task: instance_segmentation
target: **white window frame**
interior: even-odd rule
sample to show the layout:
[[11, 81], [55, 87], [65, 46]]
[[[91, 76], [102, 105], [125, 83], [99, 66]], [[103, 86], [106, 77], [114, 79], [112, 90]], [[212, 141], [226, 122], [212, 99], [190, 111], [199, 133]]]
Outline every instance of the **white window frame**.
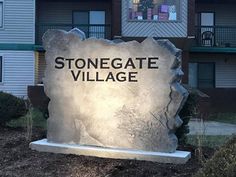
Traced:
[[0, 3], [2, 3], [2, 24], [0, 24], [0, 29], [3, 29], [4, 27], [4, 0], [0, 0]]
[[2, 85], [4, 82], [4, 55], [0, 53], [1, 63], [1, 68], [0, 73], [1, 71], [1, 77], [2, 77], [0, 81], [0, 85]]

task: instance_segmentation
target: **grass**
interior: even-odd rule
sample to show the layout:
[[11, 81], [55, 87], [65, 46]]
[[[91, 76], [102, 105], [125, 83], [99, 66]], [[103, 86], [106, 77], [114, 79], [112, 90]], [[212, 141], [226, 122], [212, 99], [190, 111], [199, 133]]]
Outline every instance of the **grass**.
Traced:
[[203, 146], [207, 147], [216, 148], [221, 146], [228, 140], [233, 136], [230, 135], [188, 135], [187, 138], [187, 143], [195, 146]]
[[30, 109], [26, 115], [25, 116], [18, 118], [20, 119], [13, 120], [7, 123], [7, 126], [12, 127], [27, 127], [28, 122], [29, 120], [31, 121], [32, 119], [32, 126], [34, 127], [38, 127], [42, 128], [46, 130], [46, 124], [47, 126], [46, 120], [43, 116], [42, 112], [41, 112], [37, 109]]
[[210, 115], [208, 120], [219, 122], [225, 123], [236, 124], [236, 113], [216, 113], [218, 114], [214, 114]]

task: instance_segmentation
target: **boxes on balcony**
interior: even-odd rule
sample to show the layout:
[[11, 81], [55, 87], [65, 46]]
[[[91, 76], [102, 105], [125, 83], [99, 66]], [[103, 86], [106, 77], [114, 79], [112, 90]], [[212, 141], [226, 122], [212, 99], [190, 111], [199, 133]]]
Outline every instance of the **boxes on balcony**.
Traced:
[[168, 21], [169, 15], [168, 13], [160, 13], [158, 14], [159, 18], [159, 21]]
[[147, 10], [147, 20], [152, 20], [152, 10], [153, 9], [149, 8]]
[[153, 15], [153, 20], [158, 20], [158, 15]]
[[176, 21], [177, 19], [177, 14], [175, 13], [171, 13], [170, 11], [169, 16], [169, 20], [172, 21]]
[[143, 17], [142, 12], [136, 12], [137, 19], [139, 20], [143, 20]]
[[160, 8], [160, 13], [168, 13], [169, 11], [169, 6], [167, 5], [161, 5]]
[[137, 15], [135, 11], [133, 9], [129, 9], [129, 20], [133, 20], [136, 19]]
[[173, 20], [171, 21], [175, 20], [173, 21], [177, 20], [176, 6], [175, 5], [171, 5], [170, 7], [169, 5], [169, 19], [170, 21]]
[[153, 20], [158, 20], [158, 14], [159, 12], [158, 5], [154, 5], [153, 9], [152, 10]]

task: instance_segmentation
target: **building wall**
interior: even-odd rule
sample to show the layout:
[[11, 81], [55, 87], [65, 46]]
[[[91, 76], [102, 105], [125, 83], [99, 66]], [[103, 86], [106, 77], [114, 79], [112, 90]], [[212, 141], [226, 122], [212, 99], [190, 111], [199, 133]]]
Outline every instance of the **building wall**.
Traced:
[[209, 96], [208, 98], [200, 98], [200, 100], [198, 100], [200, 116], [207, 119], [210, 114], [219, 113], [236, 113], [236, 104], [232, 104], [235, 102], [236, 96], [236, 88], [208, 88], [204, 89], [200, 89], [201, 91]]
[[[236, 12], [236, 4], [228, 4], [224, 3], [220, 4], [214, 3], [203, 3], [201, 4], [197, 3], [196, 6], [196, 12], [215, 12], [215, 25], [235, 25], [236, 21], [235, 22]], [[222, 7], [223, 5], [223, 9]]]
[[188, 16], [188, 1], [186, 0], [181, 0], [180, 11], [180, 21], [174, 22], [167, 22], [141, 21], [128, 21], [128, 10], [129, 6], [128, 4], [129, 0], [122, 0], [122, 36], [139, 37], [187, 37], [187, 32], [188, 26], [187, 28]]
[[216, 88], [236, 88], [236, 55], [216, 54], [192, 54], [190, 57], [190, 62], [214, 62], [215, 64], [215, 83]]
[[110, 3], [102, 2], [96, 2], [96, 1], [85, 3], [87, 2], [66, 2], [68, 1], [60, 2], [51, 2], [39, 1], [37, 4], [37, 19], [36, 19], [38, 23], [51, 23], [68, 24], [72, 24], [72, 12], [77, 10], [102, 10], [106, 11], [106, 22], [107, 24], [111, 24], [111, 15], [110, 17], [111, 11], [111, 7]]
[[6, 92], [10, 93], [19, 97], [25, 97], [27, 94], [27, 86], [30, 85], [34, 85], [34, 81], [35, 81], [34, 77], [35, 71], [35, 63], [34, 61], [35, 55], [34, 51], [5, 51], [1, 50], [0, 52], [0, 56], [3, 56], [3, 83], [0, 83], [0, 91]]
[[[98, 10], [105, 11], [105, 23], [108, 25], [112, 24], [111, 23], [111, 3], [109, 2], [104, 2], [88, 1], [90, 2], [82, 1], [84, 2], [58, 1], [54, 2], [50, 1], [37, 1], [36, 16], [36, 42], [37, 44], [41, 44], [41, 39], [43, 35], [47, 30], [48, 29], [61, 29], [67, 31], [71, 30], [73, 27], [73, 11], [91, 11], [93, 10], [100, 11]], [[110, 38], [111, 37], [110, 32], [111, 34], [111, 30], [109, 26], [105, 29], [106, 33], [106, 38]]]
[[34, 44], [35, 34], [35, 0], [3, 0], [4, 11], [3, 16], [3, 28], [0, 29], [0, 43], [13, 44]]

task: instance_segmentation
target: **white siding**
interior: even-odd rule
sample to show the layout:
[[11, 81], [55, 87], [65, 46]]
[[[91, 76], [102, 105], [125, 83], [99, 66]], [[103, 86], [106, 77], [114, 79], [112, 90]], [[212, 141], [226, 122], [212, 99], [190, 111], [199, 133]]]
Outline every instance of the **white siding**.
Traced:
[[35, 62], [35, 53], [32, 51], [0, 51], [0, 55], [3, 56], [3, 83], [0, 83], [0, 91], [2, 91], [7, 92], [19, 97], [26, 97], [27, 95], [27, 86], [30, 85], [34, 85]]
[[0, 43], [8, 43], [27, 44], [34, 44], [34, 40], [35, 36], [34, 34], [35, 28], [35, 0], [5, 0], [3, 1], [4, 9], [4, 24], [3, 29], [0, 29]]
[[188, 8], [188, 4], [187, 0], [180, 0], [181, 5], [180, 6], [180, 12], [181, 18], [180, 16], [180, 21], [174, 22], [156, 22], [132, 21], [128, 21], [128, 0], [122, 0], [122, 36], [137, 37], [187, 37], [187, 30]]
[[219, 88], [236, 88], [236, 58], [234, 59], [230, 59], [220, 60], [216, 62], [216, 87]]

